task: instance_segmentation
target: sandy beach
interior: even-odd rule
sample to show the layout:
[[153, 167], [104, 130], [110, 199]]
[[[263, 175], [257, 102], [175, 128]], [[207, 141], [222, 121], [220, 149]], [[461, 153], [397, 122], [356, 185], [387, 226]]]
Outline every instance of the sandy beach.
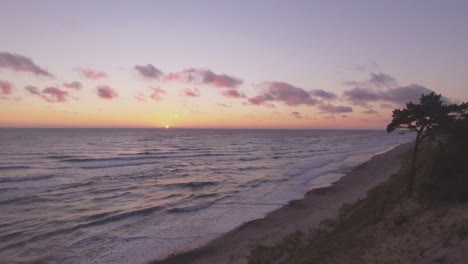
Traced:
[[335, 217], [343, 203], [352, 203], [358, 199], [365, 197], [367, 191], [371, 188], [386, 180], [400, 169], [400, 155], [410, 148], [411, 143], [400, 145], [385, 153], [377, 155], [348, 173], [332, 186], [327, 188], [315, 189], [308, 192], [303, 199], [293, 201], [286, 205], [268, 214], [265, 218], [251, 221], [231, 231], [201, 247], [177, 254], [162, 260], [157, 260], [151, 263], [156, 264], [194, 263], [198, 264], [211, 263], [222, 263], [239, 264], [246, 263], [250, 249], [259, 244], [270, 245], [297, 230], [307, 230], [317, 226], [322, 220]]

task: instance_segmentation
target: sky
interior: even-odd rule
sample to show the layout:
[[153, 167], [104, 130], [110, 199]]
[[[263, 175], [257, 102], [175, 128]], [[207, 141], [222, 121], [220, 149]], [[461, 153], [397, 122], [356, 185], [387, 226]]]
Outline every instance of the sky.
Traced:
[[468, 2], [452, 0], [443, 1], [419, 0], [294, 1], [214, 1], [141, 1], [95, 0], [69, 1], [0, 0], [1, 13], [0, 22], [0, 127], [166, 127], [223, 128], [318, 128], [383, 129], [391, 119], [391, 111], [432, 91], [440, 93], [452, 102], [468, 101]]

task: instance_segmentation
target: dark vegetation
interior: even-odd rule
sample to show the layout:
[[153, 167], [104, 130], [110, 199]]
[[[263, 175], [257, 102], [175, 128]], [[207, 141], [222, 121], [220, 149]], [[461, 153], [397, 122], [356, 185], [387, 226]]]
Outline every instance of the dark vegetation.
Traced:
[[[319, 226], [306, 232], [296, 232], [273, 246], [258, 246], [252, 250], [248, 260], [250, 264], [311, 263], [468, 263], [468, 255], [459, 255], [468, 244], [468, 104], [443, 106], [438, 95], [422, 96], [420, 105], [409, 103], [406, 109], [393, 111], [393, 120], [389, 127], [389, 132], [401, 127], [416, 132], [415, 149], [401, 156], [402, 166], [399, 172], [391, 177], [388, 181], [373, 188], [367, 193], [367, 197], [352, 204], [344, 204], [337, 218], [324, 220]], [[431, 109], [441, 107], [445, 109]]]
[[436, 132], [449, 129], [464, 117], [463, 114], [466, 113], [466, 105], [464, 104], [459, 105], [453, 104], [448, 104], [444, 103], [440, 94], [438, 95], [433, 92], [429, 94], [420, 96], [420, 102], [416, 104], [412, 102], [407, 103], [405, 109], [394, 109], [392, 116], [392, 121], [387, 127], [387, 132], [391, 132], [397, 130], [408, 130], [416, 134], [412, 155], [410, 173], [408, 174], [407, 193], [410, 198], [413, 193], [416, 170], [416, 166], [415, 165], [419, 146], [427, 137], [434, 137]]

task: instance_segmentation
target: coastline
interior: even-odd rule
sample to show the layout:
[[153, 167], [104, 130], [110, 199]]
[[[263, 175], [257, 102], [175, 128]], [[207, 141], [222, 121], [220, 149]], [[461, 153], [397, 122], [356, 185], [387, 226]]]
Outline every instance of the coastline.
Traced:
[[347, 173], [331, 186], [311, 190], [301, 199], [292, 201], [286, 205], [270, 213], [263, 218], [248, 222], [200, 247], [172, 255], [164, 259], [150, 261], [151, 264], [172, 264], [193, 263], [197, 264], [212, 263], [244, 264], [251, 249], [258, 244], [271, 245], [297, 230], [307, 230], [317, 226], [322, 220], [335, 217], [338, 213], [343, 203], [352, 203], [357, 200], [364, 197], [369, 189], [383, 182], [399, 170], [401, 163], [399, 158], [401, 154], [408, 150], [412, 142], [399, 145], [384, 153], [377, 154], [361, 165]]

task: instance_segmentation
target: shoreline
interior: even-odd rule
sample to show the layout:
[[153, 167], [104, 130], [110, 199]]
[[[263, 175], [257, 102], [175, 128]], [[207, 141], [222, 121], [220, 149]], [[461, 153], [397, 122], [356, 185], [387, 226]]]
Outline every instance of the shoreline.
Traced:
[[294, 200], [276, 210], [269, 213], [263, 218], [250, 221], [210, 241], [204, 245], [168, 256], [164, 259], [150, 261], [151, 264], [172, 264], [193, 263], [197, 264], [210, 263], [218, 263], [241, 264], [247, 263], [246, 258], [253, 247], [259, 244], [271, 245], [279, 241], [284, 237], [298, 230], [307, 230], [317, 226], [322, 220], [335, 217], [344, 203], [352, 203], [365, 196], [368, 190], [389, 178], [392, 174], [397, 172], [401, 166], [400, 155], [409, 149], [411, 142], [399, 145], [383, 153], [378, 153], [368, 160], [347, 173], [329, 187], [317, 188], [308, 191], [302, 199]]

